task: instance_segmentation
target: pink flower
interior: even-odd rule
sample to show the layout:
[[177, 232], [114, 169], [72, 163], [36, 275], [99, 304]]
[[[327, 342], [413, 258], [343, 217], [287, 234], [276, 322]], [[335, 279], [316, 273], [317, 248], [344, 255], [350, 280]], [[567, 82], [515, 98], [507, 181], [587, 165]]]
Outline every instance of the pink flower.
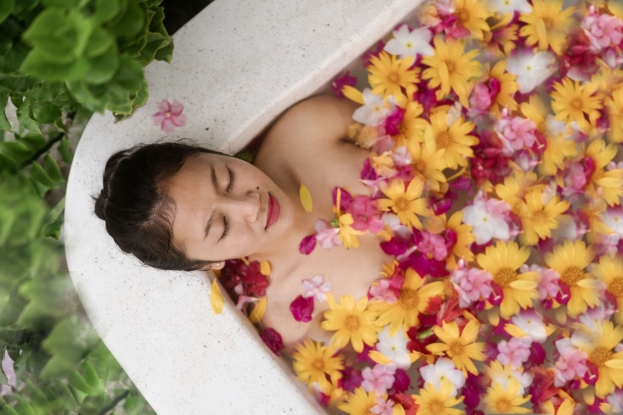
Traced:
[[530, 346], [532, 342], [531, 338], [527, 337], [521, 338], [516, 338], [514, 337], [509, 341], [502, 340], [498, 345], [498, 354], [497, 358], [503, 365], [510, 364], [512, 368], [516, 369], [522, 366], [523, 362], [527, 361], [530, 356]]
[[347, 211], [352, 215], [354, 221], [351, 227], [356, 230], [363, 231], [368, 230], [373, 233], [378, 233], [383, 229], [384, 223], [381, 215], [381, 211], [378, 210], [374, 201], [370, 197], [364, 196], [355, 196], [352, 200]]
[[587, 179], [584, 168], [579, 162], [571, 162], [564, 178], [566, 187], [570, 187], [574, 190], [579, 191], [583, 189], [587, 182]]
[[489, 111], [488, 110], [492, 103], [492, 98], [489, 92], [489, 88], [483, 83], [476, 83], [474, 87], [470, 101], [470, 109], [473, 109], [479, 112]]
[[[554, 298], [559, 292], [559, 287], [558, 282], [560, 281], [560, 277], [558, 272], [552, 269], [547, 269], [545, 270], [541, 270], [541, 277], [538, 284], [539, 298], [542, 300], [548, 297]], [[533, 265], [532, 268], [537, 267], [536, 265]]]
[[566, 337], [555, 342], [557, 350], [561, 354], [555, 365], [555, 386], [563, 386], [567, 381], [571, 381], [577, 377], [583, 378], [587, 371], [587, 361], [588, 357], [584, 350], [573, 348], [571, 340]]
[[185, 125], [187, 119], [186, 115], [183, 115], [184, 106], [176, 101], [171, 104], [167, 99], [157, 104], [159, 111], [152, 116], [155, 125], [160, 125], [162, 131], [169, 133], [173, 133], [176, 126], [181, 127]]
[[448, 254], [447, 248], [445, 243], [445, 239], [440, 235], [436, 234], [432, 234], [428, 232], [424, 231], [421, 233], [422, 239], [419, 244], [418, 249], [421, 253], [428, 254], [429, 257], [433, 257], [435, 260], [440, 261], [445, 260]]
[[290, 310], [293, 316], [296, 321], [306, 323], [311, 321], [314, 308], [314, 298], [306, 298], [300, 295], [295, 298], [290, 305]]
[[594, 5], [589, 8], [589, 13], [582, 23], [582, 27], [590, 40], [592, 52], [596, 52], [611, 45], [611, 44], [618, 45], [623, 38], [621, 30], [623, 27], [623, 22], [618, 17], [607, 14], [597, 14]]
[[334, 80], [331, 85], [333, 91], [336, 96], [341, 98], [344, 97], [342, 90], [344, 86], [348, 86], [355, 87], [357, 82], [357, 78], [350, 75], [348, 70], [344, 75]]
[[468, 269], [460, 268], [451, 274], [451, 279], [460, 295], [459, 306], [463, 308], [468, 307], [473, 301], [478, 301], [481, 297], [485, 299], [491, 295], [492, 291], [491, 284], [492, 278], [491, 274], [486, 271], [475, 268]]
[[377, 405], [373, 406], [369, 411], [373, 414], [378, 415], [393, 415], [393, 408], [395, 404], [392, 400], [386, 400], [380, 397], [376, 398]]
[[370, 299], [375, 299], [381, 302], [386, 302], [391, 304], [397, 301], [396, 289], [393, 288], [390, 279], [384, 279], [379, 281], [375, 284], [371, 285], [369, 292]]
[[331, 290], [331, 283], [326, 281], [322, 275], [316, 275], [311, 279], [306, 279], [302, 280], [302, 285], [305, 292], [302, 297], [309, 298], [314, 297], [315, 301], [321, 302], [326, 301], [327, 295]]
[[316, 222], [314, 227], [316, 232], [316, 239], [321, 245], [325, 249], [329, 249], [335, 246], [339, 246], [341, 244], [338, 238], [339, 228], [332, 228], [327, 221], [320, 219]]
[[508, 112], [505, 108], [502, 112], [502, 118], [496, 122], [495, 128], [503, 145], [503, 154], [508, 156], [512, 155], [515, 151], [519, 150], [525, 147], [532, 147], [536, 139], [535, 133], [536, 131], [536, 126], [534, 122], [529, 119], [520, 117], [511, 117], [507, 115]]
[[396, 370], [396, 366], [394, 364], [386, 365], [376, 364], [372, 370], [368, 367], [363, 370], [362, 375], [364, 379], [361, 385], [368, 393], [373, 392], [377, 395], [382, 395], [389, 389], [392, 387], [394, 380], [394, 374]]

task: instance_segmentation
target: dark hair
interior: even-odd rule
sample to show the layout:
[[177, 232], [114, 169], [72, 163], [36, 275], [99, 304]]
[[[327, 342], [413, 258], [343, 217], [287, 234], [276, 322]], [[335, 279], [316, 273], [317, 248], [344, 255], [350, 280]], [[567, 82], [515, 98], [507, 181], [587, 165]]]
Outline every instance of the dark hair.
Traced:
[[174, 203], [166, 193], [163, 184], [177, 173], [189, 157], [199, 153], [224, 154], [194, 145], [178, 142], [147, 144], [142, 144], [113, 154], [106, 163], [103, 178], [103, 188], [95, 203], [95, 214], [105, 221], [107, 231], [122, 251], [132, 254], [145, 264], [160, 269], [190, 271], [204, 269], [213, 263], [209, 261], [188, 259], [182, 247], [173, 242], [172, 227], [174, 216]]

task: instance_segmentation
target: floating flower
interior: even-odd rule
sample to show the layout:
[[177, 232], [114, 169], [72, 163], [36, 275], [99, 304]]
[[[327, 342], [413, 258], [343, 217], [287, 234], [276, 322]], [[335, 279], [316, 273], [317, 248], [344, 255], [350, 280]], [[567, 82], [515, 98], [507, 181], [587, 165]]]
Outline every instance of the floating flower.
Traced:
[[452, 359], [456, 367], [462, 371], [466, 377], [468, 371], [477, 376], [478, 371], [471, 359], [483, 361], [487, 358], [483, 352], [485, 348], [485, 343], [481, 342], [475, 342], [478, 335], [479, 324], [475, 320], [470, 320], [464, 328], [459, 337], [459, 328], [456, 322], [452, 321], [448, 323], [442, 321], [442, 327], [434, 326], [435, 335], [444, 343], [436, 343], [426, 346], [427, 350], [434, 354], [441, 355], [445, 354]]
[[398, 146], [408, 145], [407, 143], [411, 141], [422, 141], [423, 132], [427, 124], [427, 122], [421, 117], [423, 113], [423, 106], [418, 102], [408, 102], [404, 108], [403, 117], [399, 126], [398, 127], [398, 134], [394, 137]]
[[528, 310], [522, 310], [511, 318], [512, 324], [520, 329], [528, 337], [534, 342], [543, 343], [547, 339], [548, 333], [542, 318], [533, 308]]
[[379, 312], [379, 318], [377, 324], [382, 327], [389, 324], [389, 334], [393, 336], [397, 334], [402, 325], [406, 329], [419, 325], [418, 315], [425, 311], [431, 298], [440, 295], [444, 290], [444, 283], [440, 281], [436, 281], [425, 284], [426, 279], [419, 276], [412, 268], [408, 268], [405, 274], [405, 281], [401, 289], [398, 297], [398, 301], [392, 304], [382, 303], [377, 303], [372, 307]]
[[[350, 415], [369, 415], [373, 407], [377, 406], [377, 397], [375, 393], [367, 393], [362, 386], [355, 389], [354, 393], [349, 395], [346, 402], [338, 403], [338, 408]], [[388, 395], [384, 395], [380, 398], [386, 399]]]
[[440, 390], [444, 381], [449, 381], [452, 385], [452, 391], [450, 396], [456, 396], [459, 390], [465, 385], [466, 377], [461, 370], [456, 369], [452, 360], [444, 357], [439, 357], [435, 363], [421, 366], [419, 370], [423, 380], [427, 383], [432, 385], [438, 391]]
[[340, 246], [341, 244], [338, 236], [340, 229], [331, 227], [327, 221], [320, 219], [315, 223], [314, 228], [316, 232], [315, 238], [321, 245], [325, 249], [329, 249], [335, 246]]
[[429, 189], [435, 191], [440, 191], [440, 183], [446, 183], [446, 178], [443, 172], [446, 166], [446, 162], [444, 157], [445, 149], [436, 149], [436, 144], [430, 141], [422, 143], [412, 140], [408, 140], [405, 145], [411, 156], [411, 165], [413, 172], [419, 176], [426, 184]]
[[485, 4], [482, 3], [481, 0], [455, 0], [456, 9], [455, 10], [455, 15], [458, 23], [462, 26], [470, 31], [471, 35], [474, 39], [483, 40], [483, 34], [489, 31], [489, 26], [486, 21], [490, 14]]
[[495, 127], [497, 133], [503, 144], [503, 154], [510, 156], [517, 151], [525, 148], [529, 148], [533, 146], [536, 140], [535, 134], [536, 130], [536, 125], [530, 120], [525, 118], [508, 116], [508, 111], [503, 109], [501, 118], [496, 122]]
[[555, 364], [556, 369], [555, 374], [555, 386], [560, 387], [577, 378], [583, 378], [587, 371], [586, 363], [587, 363], [588, 356], [583, 350], [575, 348], [569, 338], [562, 338], [555, 342], [556, 347], [560, 355]]
[[468, 98], [470, 91], [470, 87], [468, 81], [472, 78], [477, 78], [481, 76], [480, 63], [475, 59], [478, 55], [478, 50], [471, 50], [466, 53], [464, 51], [465, 47], [462, 43], [449, 39], [445, 42], [439, 38], [435, 36], [434, 41], [435, 52], [434, 56], [424, 56], [421, 63], [430, 67], [423, 71], [422, 76], [422, 80], [429, 80], [428, 85], [429, 88], [440, 88], [437, 93], [437, 100], [446, 97], [452, 89], [458, 96], [463, 106], [468, 107]]
[[592, 273], [596, 278], [604, 283], [606, 287], [606, 291], [614, 298], [616, 299], [617, 307], [616, 320], [618, 324], [623, 324], [623, 259], [602, 256], [598, 265], [592, 269]]
[[394, 407], [395, 403], [391, 399], [387, 400], [377, 396], [376, 400], [378, 404], [370, 409], [370, 413], [374, 415], [394, 415]]
[[384, 211], [391, 210], [399, 216], [401, 222], [411, 228], [422, 229], [422, 224], [416, 215], [429, 216], [428, 200], [424, 198], [420, 198], [424, 188], [424, 181], [416, 176], [409, 184], [406, 190], [402, 179], [398, 179], [392, 180], [389, 186], [382, 186], [381, 190], [388, 199], [378, 199], [377, 204], [378, 208]]
[[535, 245], [539, 239], [551, 238], [551, 230], [558, 228], [559, 224], [557, 218], [569, 208], [570, 204], [566, 201], [561, 201], [558, 196], [554, 196], [545, 205], [543, 202], [543, 192], [539, 190], [535, 190], [527, 193], [525, 197], [526, 203], [526, 215], [521, 217], [524, 232], [520, 235], [520, 239], [524, 245]]
[[471, 268], [469, 269], [460, 269], [452, 273], [450, 278], [460, 295], [459, 306], [463, 308], [467, 307], [472, 303], [481, 299], [486, 299], [491, 295], [492, 291], [491, 285], [492, 277], [488, 272], [475, 268]]
[[611, 161], [617, 153], [618, 149], [615, 144], [608, 144], [607, 146], [603, 140], [597, 139], [590, 143], [586, 150], [584, 155], [585, 159], [584, 162], [592, 164], [591, 168], [592, 172], [590, 176], [590, 180], [585, 189], [592, 197], [596, 197], [599, 190], [609, 206], [619, 205], [619, 197], [623, 196], [623, 168], [617, 168], [612, 170], [604, 171], [604, 169]]
[[356, 236], [363, 234], [363, 232], [356, 230], [351, 226], [354, 222], [351, 214], [341, 214], [338, 221], [340, 228], [338, 235], [339, 240], [344, 246], [346, 248], [354, 247], [357, 248], [359, 247], [359, 240]]
[[484, 254], [479, 254], [477, 258], [479, 266], [489, 272], [493, 278], [493, 282], [503, 289], [504, 296], [500, 306], [501, 316], [506, 319], [519, 312], [520, 306], [525, 309], [532, 306], [532, 299], [538, 298], [538, 292], [536, 292], [538, 272], [533, 272], [517, 273], [517, 270], [523, 265], [530, 255], [530, 251], [524, 247], [519, 248], [516, 242], [512, 242], [507, 243], [499, 242], [494, 246], [487, 247]]
[[353, 198], [347, 211], [352, 215], [354, 223], [351, 225], [353, 229], [364, 232], [368, 230], [373, 233], [378, 233], [383, 229], [384, 223], [381, 217], [381, 212], [377, 209], [374, 201], [370, 197], [358, 195]]
[[592, 262], [594, 255], [592, 248], [587, 246], [583, 241], [575, 241], [575, 243], [567, 240], [563, 245], [557, 245], [554, 249], [552, 253], [546, 254], [544, 259], [548, 266], [557, 271], [560, 276], [560, 281], [568, 286], [571, 291], [571, 297], [567, 305], [569, 315], [574, 317], [586, 311], [587, 305], [594, 307], [600, 304], [599, 293], [598, 291], [601, 285], [592, 275], [586, 272], [585, 268]]
[[448, 124], [446, 111], [438, 111], [431, 115], [430, 122], [426, 127], [424, 134], [424, 142], [434, 142], [436, 149], [445, 149], [443, 156], [447, 167], [451, 169], [455, 169], [459, 166], [467, 166], [468, 162], [466, 158], [474, 156], [471, 146], [478, 144], [478, 138], [468, 134], [474, 130], [474, 124], [471, 122], [465, 122], [461, 116], [449, 126]]
[[433, 48], [430, 44], [432, 37], [431, 31], [425, 27], [418, 28], [410, 31], [408, 25], [404, 24], [397, 29], [393, 31], [393, 38], [386, 43], [384, 50], [394, 55], [399, 55], [400, 59], [404, 59], [410, 56], [414, 58], [417, 54], [428, 56], [435, 54]]
[[442, 219], [445, 223], [446, 231], [446, 236], [452, 235], [456, 238], [453, 244], [450, 244], [450, 250], [451, 254], [447, 257], [446, 262], [449, 269], [457, 269], [457, 262], [456, 258], [463, 259], [468, 262], [473, 261], [474, 255], [470, 248], [471, 244], [477, 239], [472, 232], [474, 227], [462, 223], [463, 213], [459, 211], [454, 213], [446, 222], [446, 216], [442, 214]]
[[561, 83], [557, 82], [553, 86], [555, 91], [551, 94], [553, 101], [551, 105], [557, 119], [568, 123], [574, 121], [577, 123], [580, 128], [586, 131], [591, 125], [595, 125], [597, 119], [600, 115], [599, 111], [602, 107], [601, 99], [598, 95], [594, 95], [597, 85], [593, 84], [580, 85], [577, 81], [573, 81], [565, 77]]
[[517, 76], [516, 81], [519, 86], [519, 92], [523, 94], [529, 93], [548, 79], [554, 72], [553, 67], [556, 61], [554, 55], [548, 52], [541, 52], [535, 53], [530, 49], [525, 49], [508, 58], [506, 71]]
[[380, 119], [393, 111], [392, 105], [381, 96], [372, 92], [369, 88], [365, 88], [362, 93], [363, 106], [359, 107], [353, 114], [352, 119], [364, 125], [374, 125], [378, 123]]
[[531, 395], [524, 397], [520, 392], [521, 386], [517, 380], [511, 379], [505, 389], [498, 382], [493, 382], [491, 387], [487, 388], [487, 394], [484, 400], [484, 402], [490, 412], [500, 414], [523, 414], [533, 412], [529, 409], [520, 406], [522, 405], [530, 400]]
[[501, 364], [510, 366], [515, 369], [522, 367], [523, 363], [527, 361], [530, 355], [530, 348], [532, 341], [530, 337], [519, 338], [513, 337], [510, 341], [502, 340], [498, 345], [498, 352], [497, 358]]
[[169, 133], [173, 133], [176, 127], [181, 127], [185, 125], [187, 119], [186, 115], [182, 114], [185, 106], [174, 100], [172, 104], [167, 100], [163, 100], [157, 104], [159, 111], [152, 116], [152, 119], [155, 125], [160, 125], [162, 131]]
[[619, 45], [623, 37], [622, 28], [623, 30], [623, 21], [617, 17], [607, 14], [600, 14], [595, 12], [595, 6], [589, 7], [589, 14], [582, 21], [582, 27], [591, 42], [591, 47], [594, 52], [598, 52], [602, 49], [612, 45]]
[[409, 56], [404, 59], [399, 59], [383, 50], [378, 57], [371, 57], [368, 69], [370, 73], [369, 78], [369, 82], [372, 87], [372, 93], [377, 95], [386, 97], [390, 95], [397, 97], [402, 95], [401, 89], [418, 82], [419, 69], [410, 69], [414, 61], [413, 57]]
[[320, 275], [316, 275], [310, 279], [306, 279], [302, 280], [302, 285], [305, 292], [302, 297], [309, 298], [314, 297], [315, 301], [321, 302], [325, 301], [329, 292], [331, 292], [331, 283], [325, 280], [324, 276]]
[[372, 369], [368, 367], [362, 371], [363, 380], [361, 385], [366, 391], [370, 393], [374, 392], [378, 396], [385, 394], [387, 390], [391, 388], [394, 382], [394, 374], [396, 370], [396, 365], [388, 365], [376, 364]]
[[[337, 381], [343, 377], [340, 371], [344, 369], [343, 356], [336, 354], [336, 349], [332, 347], [327, 347], [318, 342], [307, 339], [301, 344], [296, 344], [294, 353], [291, 355], [294, 360], [293, 367], [298, 379], [311, 386], [315, 381], [319, 384], [323, 391], [328, 391], [332, 384], [337, 384]], [[331, 381], [327, 380], [327, 375]]]
[[503, 389], [507, 389], [511, 380], [517, 381], [520, 386], [518, 394], [523, 395], [527, 389], [531, 386], [534, 380], [533, 376], [528, 372], [522, 370], [524, 368], [514, 369], [509, 365], [503, 365], [497, 360], [493, 360], [488, 367], [485, 368], [486, 373], [493, 383], [498, 383]]
[[330, 310], [324, 313], [325, 320], [320, 324], [323, 329], [336, 332], [331, 339], [331, 343], [339, 347], [345, 347], [350, 341], [356, 352], [362, 352], [364, 343], [370, 346], [374, 345], [377, 340], [377, 333], [383, 329], [374, 324], [377, 317], [376, 312], [369, 308], [367, 308], [368, 300], [366, 296], [362, 297], [356, 304], [352, 295], [345, 296], [341, 296], [339, 305], [330, 292], [327, 299]]
[[486, 199], [480, 191], [474, 200], [473, 204], [469, 205], [462, 209], [463, 215], [463, 222], [473, 227], [472, 232], [475, 236], [475, 242], [481, 245], [487, 243], [493, 238], [505, 241], [510, 238], [510, 229], [507, 221], [510, 210], [510, 205], [506, 202], [495, 199]]
[[410, 351], [407, 348], [407, 344], [409, 340], [406, 336], [403, 330], [400, 330], [392, 336], [389, 332], [389, 328], [387, 325], [384, 330], [378, 334], [378, 342], [376, 345], [377, 350], [394, 363], [398, 369], [408, 369], [411, 365]]
[[531, 4], [526, 0], [491, 0], [488, 4], [492, 11], [497, 13], [504, 14], [509, 13], [513, 14], [514, 12], [525, 13], [530, 13], [532, 10]]
[[607, 133], [608, 139], [612, 142], [619, 143], [623, 142], [623, 88], [618, 88], [612, 92], [611, 96], [606, 96], [604, 104], [607, 109], [609, 118], [610, 127]]
[[522, 14], [519, 19], [527, 24], [519, 31], [520, 36], [526, 37], [526, 44], [529, 46], [537, 45], [538, 50], [545, 51], [550, 47], [557, 55], [561, 55], [563, 52], [562, 48], [565, 43], [568, 31], [573, 24], [573, 20], [571, 17], [575, 10], [574, 6], [563, 10], [563, 0], [532, 0], [532, 12], [528, 14]]
[[487, 84], [496, 86], [492, 99], [492, 105], [490, 108], [494, 116], [498, 114], [500, 108], [507, 108], [512, 111], [517, 110], [517, 103], [513, 97], [513, 96], [519, 89], [519, 85], [516, 81], [517, 75], [511, 73], [506, 71], [507, 64], [506, 60], [501, 60], [494, 65], [492, 69], [487, 71], [486, 78], [488, 78]]
[[464, 397], [456, 398], [452, 395], [453, 387], [452, 383], [448, 380], [444, 380], [441, 382], [441, 386], [438, 391], [432, 384], [426, 383], [423, 388], [419, 390], [420, 395], [415, 395], [415, 401], [418, 406], [417, 415], [462, 415], [463, 411], [454, 407], [463, 401]]

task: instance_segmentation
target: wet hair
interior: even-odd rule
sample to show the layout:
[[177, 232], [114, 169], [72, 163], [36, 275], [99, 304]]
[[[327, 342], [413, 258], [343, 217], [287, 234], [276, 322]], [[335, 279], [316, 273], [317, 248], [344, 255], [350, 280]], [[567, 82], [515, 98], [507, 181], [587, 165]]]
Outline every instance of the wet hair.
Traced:
[[186, 258], [183, 247], [174, 242], [172, 228], [175, 211], [174, 201], [165, 193], [165, 183], [177, 173], [189, 157], [200, 153], [225, 154], [183, 142], [165, 142], [167, 143], [143, 144], [113, 154], [106, 163], [103, 178], [103, 188], [95, 203], [95, 214], [105, 221], [107, 231], [122, 251], [133, 255], [146, 265], [165, 270], [191, 271], [209, 268], [213, 262]]

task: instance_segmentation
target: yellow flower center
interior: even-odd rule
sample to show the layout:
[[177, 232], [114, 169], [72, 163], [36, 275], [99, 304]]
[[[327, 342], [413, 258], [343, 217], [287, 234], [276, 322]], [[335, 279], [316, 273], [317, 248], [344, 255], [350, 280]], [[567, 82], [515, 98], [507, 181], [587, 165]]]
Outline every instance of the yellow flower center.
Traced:
[[448, 350], [450, 357], [459, 356], [460, 356], [464, 353], [465, 349], [465, 345], [464, 345], [459, 341], [455, 341], [449, 345], [449, 350]]
[[504, 267], [499, 270], [493, 277], [494, 282], [501, 287], [505, 288], [509, 287], [511, 282], [515, 281], [517, 277], [517, 273], [512, 270], [512, 269], [508, 267]]
[[610, 360], [612, 353], [610, 350], [603, 346], [599, 346], [591, 353], [589, 357], [589, 361], [595, 365], [595, 366], [600, 367], [604, 365], [606, 361]]
[[551, 28], [553, 26], [554, 22], [552, 18], [547, 16], [546, 17], [542, 17], [542, 20], [547, 28]]
[[445, 61], [445, 63], [447, 67], [449, 74], [451, 74], [455, 72], [456, 70], [456, 65], [455, 61]]
[[583, 107], [583, 102], [581, 98], [574, 98], [569, 102], [569, 106], [573, 109], [577, 111], [581, 111]]
[[529, 216], [529, 211], [525, 204], [524, 203], [520, 201], [513, 205], [511, 210], [514, 214], [520, 218], [525, 218]]
[[496, 412], [501, 413], [510, 413], [512, 406], [511, 401], [505, 397], [502, 397], [497, 400], [496, 400], [495, 404]]
[[548, 130], [547, 124], [545, 120], [542, 120], [537, 126], [537, 131], [543, 134], [548, 135], [546, 134]]
[[428, 409], [429, 413], [434, 414], [432, 415], [437, 414], [444, 413], [445, 411], [445, 407], [442, 401], [436, 398], [433, 398], [428, 404]]
[[409, 311], [417, 308], [419, 302], [419, 298], [417, 290], [407, 289], [405, 288], [400, 291], [399, 302], [402, 308]]
[[618, 298], [623, 297], [623, 277], [619, 276], [612, 279], [610, 283], [608, 285], [607, 290], [613, 295]]
[[540, 211], [533, 212], [531, 216], [531, 219], [535, 222], [539, 224], [543, 224], [549, 220], [549, 219], [543, 210], [538, 210]]
[[394, 204], [395, 210], [395, 212], [405, 212], [410, 210], [410, 202], [405, 197], [401, 196], [396, 199]]
[[561, 275], [561, 279], [564, 283], [570, 287], [575, 286], [578, 281], [584, 279], [584, 272], [579, 267], [575, 266], [571, 266], [566, 268], [564, 272]]
[[419, 160], [412, 163], [412, 166], [414, 170], [420, 173], [424, 173], [426, 170], [426, 163], [421, 160]]
[[436, 143], [438, 148], [440, 149], [444, 149], [451, 145], [453, 140], [451, 135], [448, 131], [444, 131], [437, 134], [436, 139]]
[[580, 210], [588, 217], [586, 218], [592, 219], [597, 217], [599, 213], [599, 211], [598, 210], [591, 207], [587, 207], [583, 209]]
[[319, 359], [314, 360], [312, 364], [311, 365], [315, 370], [320, 371], [324, 371], [325, 367], [325, 363], [324, 360], [319, 358]]
[[469, 10], [463, 9], [456, 11], [456, 15], [458, 22], [464, 25], [464, 23], [468, 22], [470, 19], [470, 15], [468, 11]]
[[360, 320], [358, 316], [352, 315], [350, 315], [345, 318], [344, 322], [344, 326], [347, 330], [351, 331], [355, 331], [359, 329], [360, 325]]
[[400, 77], [398, 73], [396, 72], [392, 72], [387, 75], [387, 77], [388, 81], [395, 84], [399, 83]]

